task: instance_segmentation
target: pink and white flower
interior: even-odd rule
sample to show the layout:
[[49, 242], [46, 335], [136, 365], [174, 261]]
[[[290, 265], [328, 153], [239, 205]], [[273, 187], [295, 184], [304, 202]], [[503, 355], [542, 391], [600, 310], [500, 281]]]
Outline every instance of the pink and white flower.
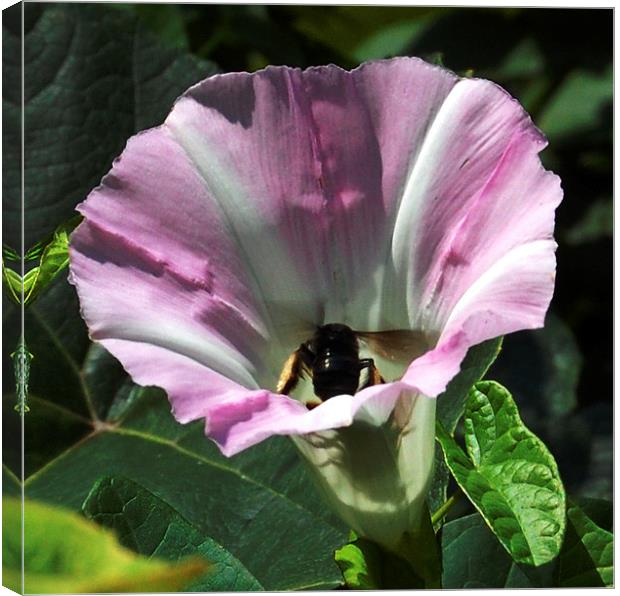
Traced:
[[[538, 155], [547, 142], [518, 103], [497, 85], [483, 80], [462, 78], [412, 57], [364, 64], [350, 73], [332, 65], [304, 70], [273, 66], [258, 72], [217, 75], [194, 86], [179, 98], [163, 125], [134, 136], [101, 183], [78, 208], [86, 218], [71, 238], [71, 273], [91, 336], [118, 358], [137, 383], [166, 389], [176, 418], [183, 423], [204, 418], [207, 433], [229, 457], [275, 434], [291, 435], [313, 468], [326, 495], [357, 532], [390, 546], [417, 521], [432, 467], [435, 399], [458, 372], [468, 347], [516, 330], [542, 326], [554, 288], [554, 212], [562, 196], [558, 178], [542, 168]], [[297, 399], [275, 393], [278, 376], [288, 355], [320, 325], [340, 322], [362, 331], [414, 330], [421, 340], [410, 352], [384, 356], [364, 346], [388, 382], [347, 395], [335, 396], [310, 411], [303, 403], [312, 385], [301, 386]]]

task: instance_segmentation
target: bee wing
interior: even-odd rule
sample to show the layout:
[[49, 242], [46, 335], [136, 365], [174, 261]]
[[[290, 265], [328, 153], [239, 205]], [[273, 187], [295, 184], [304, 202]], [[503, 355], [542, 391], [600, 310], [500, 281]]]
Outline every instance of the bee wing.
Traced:
[[413, 330], [390, 330], [379, 332], [356, 332], [357, 336], [366, 343], [369, 349], [374, 353], [389, 361], [411, 361], [426, 352], [431, 346], [428, 336], [421, 331]]

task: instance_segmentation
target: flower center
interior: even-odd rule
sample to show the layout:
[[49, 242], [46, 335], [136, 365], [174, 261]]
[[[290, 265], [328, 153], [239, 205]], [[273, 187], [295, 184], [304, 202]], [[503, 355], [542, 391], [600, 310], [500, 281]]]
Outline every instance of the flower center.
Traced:
[[280, 374], [276, 391], [287, 396], [297, 388], [302, 379], [311, 379], [313, 395], [301, 400], [310, 408], [332, 397], [343, 394], [352, 395], [365, 388], [385, 382], [373, 358], [360, 358], [360, 340], [381, 359], [393, 363], [400, 362], [403, 351], [407, 353], [406, 364], [429, 348], [426, 339], [421, 333], [407, 330], [393, 330], [381, 332], [358, 332], [340, 323], [331, 323], [317, 327], [311, 338], [301, 344], [287, 359]]

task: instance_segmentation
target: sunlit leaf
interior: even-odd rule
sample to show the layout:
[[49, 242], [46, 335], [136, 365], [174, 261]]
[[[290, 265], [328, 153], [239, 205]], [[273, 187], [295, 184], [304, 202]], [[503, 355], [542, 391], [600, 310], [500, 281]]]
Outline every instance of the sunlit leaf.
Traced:
[[[133, 592], [177, 591], [185, 587], [193, 578], [205, 573], [208, 564], [204, 559], [196, 557], [174, 564], [160, 560], [141, 557], [120, 546], [111, 532], [70, 511], [31, 501], [25, 501], [24, 532], [25, 591], [31, 593]], [[3, 512], [12, 523], [3, 527], [3, 584], [15, 591], [21, 591], [21, 567], [22, 555], [20, 545], [21, 533], [7, 531], [9, 527], [19, 526], [22, 513], [22, 503], [17, 499], [3, 499]]]
[[378, 6], [331, 6], [319, 11], [306, 7], [296, 7], [296, 19], [293, 25], [301, 34], [338, 52], [342, 55], [356, 62], [371, 59], [382, 58], [403, 53], [429, 24], [441, 15], [427, 7], [393, 7], [388, 10]]
[[342, 571], [346, 586], [350, 589], [357, 590], [369, 589], [374, 590], [381, 589], [381, 576], [379, 547], [373, 543], [362, 539], [358, 539], [344, 546], [335, 552], [335, 559]]
[[565, 494], [554, 459], [542, 442], [523, 425], [516, 406], [509, 392], [496, 382], [484, 381], [477, 384], [470, 393], [464, 419], [466, 454], [445, 429], [438, 423], [437, 437], [443, 449], [447, 464], [459, 485], [479, 511], [489, 526], [515, 561], [539, 566], [551, 560], [559, 553], [565, 529]]
[[24, 304], [29, 306], [49, 285], [69, 264], [69, 256], [68, 252], [70, 232], [81, 222], [81, 216], [76, 216], [56, 228], [51, 239], [42, 250], [39, 266], [28, 272], [24, 277]]

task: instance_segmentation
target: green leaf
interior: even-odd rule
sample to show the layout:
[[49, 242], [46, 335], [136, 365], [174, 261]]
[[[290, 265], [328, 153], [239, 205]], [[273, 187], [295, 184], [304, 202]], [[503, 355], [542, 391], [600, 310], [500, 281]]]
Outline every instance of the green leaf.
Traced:
[[403, 54], [428, 28], [428, 24], [433, 20], [430, 14], [420, 18], [411, 20], [401, 20], [389, 24], [369, 35], [359, 43], [352, 53], [356, 60], [360, 62], [377, 59], [386, 58]]
[[501, 588], [505, 587], [507, 576], [512, 565], [512, 560], [501, 545], [494, 537], [480, 515], [476, 513], [446, 523], [442, 529], [442, 587], [446, 589], [470, 589]]
[[[118, 545], [113, 534], [76, 514], [59, 508], [30, 501], [25, 502], [24, 531], [25, 591], [31, 593], [41, 593], [161, 591], [165, 592], [176, 591], [186, 586], [192, 579], [205, 572], [207, 562], [198, 558], [187, 559], [177, 564], [141, 557]], [[15, 591], [21, 591], [21, 533], [8, 532], [3, 524], [3, 583]], [[14, 526], [21, 524], [22, 504], [18, 499], [3, 499], [3, 511]]]
[[[502, 338], [497, 338], [482, 343], [471, 348], [463, 362], [459, 373], [449, 384], [444, 393], [437, 398], [437, 419], [449, 432], [453, 432], [464, 411], [466, 399], [472, 386], [484, 377], [489, 369], [500, 353], [502, 344]], [[428, 494], [428, 500], [431, 511], [435, 513], [446, 500], [447, 496], [446, 492], [449, 479], [449, 472], [445, 464], [441, 448], [437, 444], [435, 453], [434, 476]]]
[[[594, 509], [594, 514], [600, 513], [600, 505], [595, 501], [587, 504], [582, 508], [570, 501], [567, 512], [568, 522], [565, 541], [559, 561], [559, 586], [564, 587], [586, 587], [613, 586], [613, 534], [587, 515], [583, 508]], [[608, 508], [611, 513], [611, 503]]]
[[347, 588], [355, 590], [362, 590], [366, 589], [373, 590], [382, 589], [379, 546], [369, 541], [362, 539], [358, 539], [352, 542], [335, 551], [335, 559], [341, 569]]
[[515, 561], [539, 566], [553, 559], [559, 553], [565, 528], [565, 495], [555, 461], [542, 442], [523, 425], [511, 396], [507, 390], [495, 382], [482, 381], [473, 388], [468, 399], [464, 421], [467, 455], [443, 427], [438, 423], [437, 438], [444, 452], [447, 464], [459, 485], [481, 514], [486, 522]]
[[24, 277], [24, 302], [26, 306], [32, 303], [69, 264], [69, 256], [68, 252], [69, 242], [69, 235], [80, 222], [82, 218], [78, 215], [61, 224], [55, 229], [51, 239], [42, 249], [39, 266], [28, 272]]
[[212, 565], [207, 575], [193, 582], [189, 590], [202, 592], [219, 591], [251, 591], [264, 589], [255, 577], [229, 552], [210, 538], [206, 537], [169, 505], [149, 491], [129, 480], [121, 478], [105, 478], [96, 483], [81, 507], [85, 515], [103, 526], [113, 529], [120, 543], [124, 546], [146, 556], [155, 556], [174, 561], [184, 556], [198, 554], [210, 561]]
[[449, 589], [525, 588], [550, 587], [554, 585], [552, 564], [538, 567], [515, 563], [490, 530], [481, 516], [476, 513], [452, 521], [444, 525], [442, 532], [442, 560], [443, 564], [442, 587]]
[[21, 300], [23, 289], [23, 281], [21, 275], [13, 270], [5, 266], [4, 259], [2, 260], [2, 277], [3, 287], [5, 290], [7, 296], [16, 304], [21, 304]]
[[3, 260], [13, 261], [17, 261], [21, 260], [19, 255], [14, 249], [7, 245], [3, 243], [2, 256]]
[[[28, 495], [78, 510], [93, 484], [102, 475], [130, 478], [164, 500], [204, 536], [208, 536], [234, 555], [266, 589], [332, 588], [342, 584], [342, 577], [331, 557], [331, 552], [346, 542], [346, 529], [324, 506], [307, 476], [294, 448], [288, 439], [282, 438], [269, 441], [232, 459], [225, 458], [205, 437], [202, 423], [184, 426], [176, 423], [170, 414], [170, 406], [161, 391], [144, 391], [121, 421], [96, 423], [97, 429], [30, 477], [25, 486]], [[264, 535], [270, 535], [269, 543], [265, 543]]]
[[463, 362], [459, 373], [448, 385], [444, 393], [438, 397], [437, 410], [437, 418], [449, 432], [453, 432], [458, 422], [465, 410], [465, 405], [470, 391], [474, 384], [483, 379], [491, 366], [500, 354], [503, 338], [489, 340], [471, 348]]
[[503, 59], [501, 63], [490, 74], [496, 75], [495, 78], [509, 79], [531, 79], [544, 73], [545, 66], [544, 57], [540, 47], [536, 40], [529, 37], [525, 37], [517, 43]]
[[[598, 526], [604, 530], [609, 532], [613, 532], [613, 517], [614, 519], [613, 503], [607, 500], [596, 498], [580, 497], [567, 500], [569, 507], [580, 507], [583, 512]], [[567, 523], [570, 524], [570, 518]], [[565, 546], [567, 542], [565, 539]]]
[[421, 528], [405, 535], [395, 550], [399, 554], [386, 550], [379, 545], [363, 538], [358, 538], [336, 551], [335, 558], [342, 571], [348, 589], [394, 589], [433, 588], [440, 587], [440, 562], [436, 539], [427, 510], [425, 522]]
[[3, 167], [3, 187], [4, 241], [16, 247], [21, 242], [21, 80], [25, 82], [24, 99], [25, 144], [24, 150], [25, 245], [29, 246], [50, 234], [58, 223], [72, 217], [76, 203], [82, 201], [108, 170], [113, 159], [120, 154], [129, 136], [138, 131], [161, 123], [169, 111], [175, 98], [191, 85], [215, 72], [213, 64], [194, 57], [178, 49], [162, 46], [157, 39], [137, 18], [128, 12], [95, 5], [65, 3], [41, 5], [25, 3], [24, 9], [27, 26], [24, 41], [24, 71], [22, 80], [20, 27], [11, 29], [3, 20], [3, 56], [17, 58], [8, 60], [3, 71], [3, 140], [7, 150]]
[[612, 503], [594, 499], [581, 499], [578, 505], [569, 501], [566, 536], [559, 556], [553, 561], [541, 567], [535, 567], [515, 563], [501, 546], [478, 513], [460, 518], [446, 524], [442, 530], [443, 587], [451, 589], [516, 588], [567, 587], [595, 587], [612, 585], [612, 515]]
[[53, 240], [53, 233], [47, 237], [37, 242], [28, 249], [25, 254], [24, 257], [25, 260], [38, 260], [42, 255], [46, 245]]
[[[307, 479], [298, 477], [301, 472], [296, 454], [286, 439], [256, 448], [252, 456], [260, 459], [259, 470], [255, 461], [248, 467], [242, 456], [230, 461], [217, 454], [204, 438], [202, 424], [176, 429], [178, 440], [172, 440], [150, 433], [119, 427], [96, 433], [26, 480], [26, 495], [78, 509], [95, 481], [102, 475], [129, 477], [163, 499], [204, 536], [208, 536], [236, 557], [266, 590], [285, 590], [335, 587], [343, 581], [340, 574], [330, 554], [347, 540], [344, 528], [337, 528], [321, 516], [322, 505]], [[266, 483], [265, 476], [273, 476], [272, 482]]]

